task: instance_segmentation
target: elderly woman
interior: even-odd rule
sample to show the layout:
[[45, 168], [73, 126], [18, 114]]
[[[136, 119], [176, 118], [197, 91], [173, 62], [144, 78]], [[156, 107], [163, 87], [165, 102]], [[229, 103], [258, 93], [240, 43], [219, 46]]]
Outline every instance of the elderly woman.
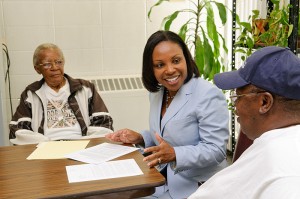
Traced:
[[37, 73], [43, 75], [42, 79], [27, 86], [21, 95], [20, 103], [10, 123], [10, 141], [14, 144], [30, 144], [37, 143], [48, 140], [77, 139], [101, 136], [113, 131], [112, 123], [112, 119], [103, 101], [92, 83], [88, 81], [80, 79], [74, 79], [64, 73], [64, 67], [65, 61], [63, 53], [59, 47], [50, 43], [46, 43], [38, 46], [35, 51], [33, 57], [33, 61], [34, 67]]

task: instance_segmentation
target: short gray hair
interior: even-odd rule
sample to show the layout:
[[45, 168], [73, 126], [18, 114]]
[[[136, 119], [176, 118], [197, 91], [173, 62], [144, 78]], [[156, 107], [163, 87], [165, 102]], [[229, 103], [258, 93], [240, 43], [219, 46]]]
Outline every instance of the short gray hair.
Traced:
[[64, 56], [62, 51], [57, 45], [50, 43], [44, 43], [40, 45], [39, 45], [34, 52], [33, 59], [33, 65], [36, 67], [40, 60], [40, 55], [41, 51], [49, 49], [53, 49], [58, 51], [61, 56], [64, 62]]

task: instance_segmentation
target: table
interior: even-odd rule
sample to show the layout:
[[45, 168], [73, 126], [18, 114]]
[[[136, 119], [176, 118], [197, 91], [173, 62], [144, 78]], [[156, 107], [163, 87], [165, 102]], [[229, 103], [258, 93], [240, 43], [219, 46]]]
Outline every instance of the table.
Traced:
[[[131, 153], [118, 158], [116, 159], [126, 159], [133, 158], [140, 167], [144, 174], [144, 175], [119, 178], [75, 183], [69, 183], [68, 180], [65, 166], [70, 165], [82, 164], [84, 163], [69, 159], [34, 160], [29, 160], [25, 159], [35, 150], [36, 145], [25, 145], [21, 146], [8, 146], [0, 147], [0, 198], [23, 198], [108, 198], [116, 198], [120, 199], [125, 198], [132, 198], [141, 197], [153, 194], [155, 190], [155, 187], [165, 184], [165, 178], [154, 168], [149, 168], [146, 163], [142, 161], [143, 156], [138, 150]], [[104, 138], [91, 139], [88, 147], [96, 145], [105, 142], [110, 142]]]

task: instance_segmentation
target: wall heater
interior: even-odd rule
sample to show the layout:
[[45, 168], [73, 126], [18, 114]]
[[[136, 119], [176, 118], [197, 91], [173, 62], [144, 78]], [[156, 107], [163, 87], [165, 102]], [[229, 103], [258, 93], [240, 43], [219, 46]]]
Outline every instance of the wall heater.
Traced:
[[116, 130], [124, 128], [128, 128], [139, 132], [142, 130], [149, 129], [149, 107], [148, 91], [144, 87], [142, 83], [141, 76], [137, 75], [132, 75], [128, 76], [119, 76], [101, 77], [90, 80], [95, 86], [106, 105], [114, 121], [114, 130]]

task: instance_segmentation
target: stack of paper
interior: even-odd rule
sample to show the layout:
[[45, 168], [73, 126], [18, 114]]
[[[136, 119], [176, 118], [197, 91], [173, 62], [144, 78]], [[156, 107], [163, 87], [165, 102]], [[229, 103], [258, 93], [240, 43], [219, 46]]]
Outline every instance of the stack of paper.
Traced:
[[67, 175], [70, 183], [76, 182], [114, 178], [125, 177], [129, 176], [142, 175], [143, 173], [137, 164], [134, 159], [121, 160], [106, 162], [108, 161], [134, 151], [139, 149], [138, 148], [119, 145], [116, 144], [104, 143], [85, 149], [89, 142], [89, 140], [83, 140], [79, 141], [54, 141], [42, 143], [38, 145], [37, 149], [33, 151], [27, 159], [29, 160], [38, 159], [53, 159], [68, 158], [90, 164], [75, 165], [71, 166], [66, 166]]

